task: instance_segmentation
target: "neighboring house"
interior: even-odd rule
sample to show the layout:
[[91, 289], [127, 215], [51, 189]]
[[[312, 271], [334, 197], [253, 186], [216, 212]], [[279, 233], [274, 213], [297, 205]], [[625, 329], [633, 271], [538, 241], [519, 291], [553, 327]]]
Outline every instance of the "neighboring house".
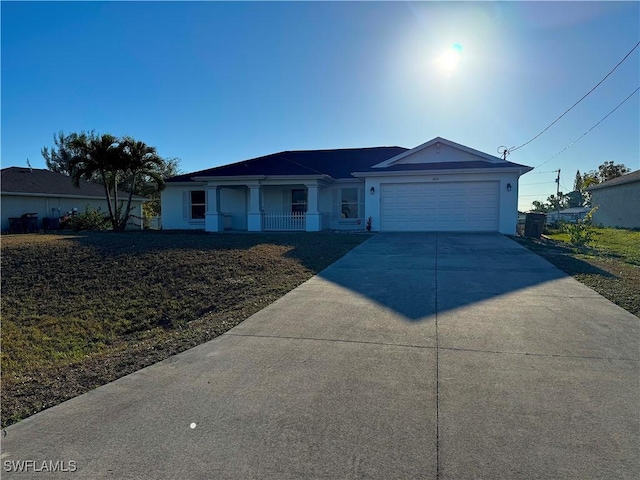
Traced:
[[607, 227], [640, 228], [640, 169], [627, 174], [587, 188], [591, 195], [591, 206], [598, 207], [593, 216], [593, 224]]
[[364, 230], [370, 217], [373, 231], [480, 231], [515, 234], [517, 218], [518, 178], [533, 168], [512, 163], [439, 137], [412, 149], [393, 147], [304, 151], [288, 151], [169, 178], [162, 193], [162, 224], [164, 229], [201, 229], [211, 232], [227, 230], [265, 231], [291, 230], [314, 231], [326, 230]]
[[[9, 167], [1, 170], [0, 186], [1, 206], [1, 231], [9, 231], [9, 218], [19, 218], [25, 214], [36, 214], [38, 218], [38, 228], [42, 228], [44, 218], [56, 220], [70, 211], [84, 212], [87, 206], [91, 209], [98, 209], [107, 214], [108, 209], [103, 185], [81, 181], [79, 187], [74, 187], [69, 176], [43, 169], [34, 169], [18, 167]], [[141, 228], [142, 222], [142, 204], [147, 198], [134, 196], [132, 202], [132, 217], [130, 221], [130, 228]], [[128, 193], [120, 192], [121, 197], [125, 202], [128, 198]]]
[[546, 213], [546, 223], [548, 224], [555, 223], [559, 221], [574, 223], [585, 218], [588, 213], [591, 209], [590, 207], [574, 207], [570, 208], [564, 209], [558, 212], [552, 211]]

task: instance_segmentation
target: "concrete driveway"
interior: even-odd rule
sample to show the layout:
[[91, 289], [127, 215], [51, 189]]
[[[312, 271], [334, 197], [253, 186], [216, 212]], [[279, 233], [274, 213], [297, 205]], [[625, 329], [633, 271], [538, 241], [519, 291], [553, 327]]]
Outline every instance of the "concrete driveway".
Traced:
[[[640, 320], [567, 276], [541, 258], [499, 234], [377, 234], [318, 275], [219, 338], [50, 409], [8, 428], [2, 443], [3, 478], [50, 478], [34, 471], [46, 465], [75, 471], [50, 477], [135, 479], [293, 478], [460, 479], [636, 479], [640, 474], [639, 354]], [[9, 472], [27, 464], [31, 475]]]

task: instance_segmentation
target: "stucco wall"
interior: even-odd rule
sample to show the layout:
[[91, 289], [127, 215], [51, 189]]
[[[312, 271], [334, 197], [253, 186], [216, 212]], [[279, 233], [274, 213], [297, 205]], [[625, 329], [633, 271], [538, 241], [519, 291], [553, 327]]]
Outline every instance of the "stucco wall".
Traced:
[[304, 185], [298, 186], [288, 186], [284, 187], [280, 186], [263, 186], [261, 190], [262, 196], [262, 209], [267, 212], [285, 212], [290, 209], [291, 195], [291, 189], [304, 188]]
[[593, 224], [609, 227], [636, 228], [640, 228], [640, 182], [634, 182], [591, 191], [591, 205], [599, 208], [594, 212], [593, 219]]
[[[380, 195], [382, 183], [443, 182], [497, 181], [500, 183], [499, 190], [499, 214], [498, 227], [500, 233], [509, 234], [515, 234], [517, 222], [518, 175], [514, 173], [478, 173], [474, 174], [438, 174], [421, 176], [413, 175], [404, 175], [384, 177], [367, 177], [365, 184], [365, 192], [369, 192], [372, 186], [375, 190], [374, 195], [367, 195], [365, 219], [372, 218], [372, 226], [374, 231], [380, 231]], [[460, 194], [464, 196], [464, 183], [460, 184]], [[510, 192], [506, 188], [509, 183], [513, 186]]]
[[[38, 226], [42, 228], [42, 218], [58, 218], [76, 207], [79, 213], [83, 213], [88, 206], [91, 209], [99, 209], [106, 214], [108, 211], [106, 200], [71, 197], [42, 197], [14, 195], [3, 193], [1, 197], [1, 227], [2, 231], [7, 231], [9, 227], [9, 218], [16, 217], [20, 217], [26, 213], [36, 213], [38, 217]], [[142, 218], [141, 201], [132, 201], [132, 215]], [[131, 225], [127, 228], [141, 228], [141, 220], [133, 217], [130, 221]]]
[[162, 228], [168, 230], [204, 230], [205, 226], [205, 219], [192, 219], [184, 217], [183, 196], [183, 192], [188, 192], [192, 190], [205, 190], [204, 185], [195, 185], [191, 186], [179, 186], [167, 185], [161, 194], [161, 210]]

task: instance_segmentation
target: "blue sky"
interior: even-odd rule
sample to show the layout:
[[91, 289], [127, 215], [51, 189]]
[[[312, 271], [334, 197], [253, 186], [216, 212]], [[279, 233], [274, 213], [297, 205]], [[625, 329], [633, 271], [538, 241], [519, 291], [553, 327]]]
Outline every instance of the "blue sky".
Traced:
[[[135, 137], [157, 147], [161, 156], [181, 158], [181, 170], [188, 172], [285, 150], [387, 146], [413, 147], [439, 136], [491, 154], [501, 145], [517, 146], [531, 139], [602, 79], [640, 39], [640, 2], [536, 2], [410, 3], [363, 2], [349, 3], [305, 2], [254, 3], [182, 2], [1, 2], [2, 119], [2, 166], [24, 166], [28, 157], [34, 168], [45, 168], [40, 148], [53, 145], [53, 132], [89, 130]], [[640, 96], [638, 92], [603, 123], [561, 155], [521, 178], [520, 209], [528, 209], [532, 201], [555, 193], [555, 170], [560, 168], [562, 190], [571, 191], [576, 170], [592, 170], [607, 159], [640, 169]], [[589, 129], [640, 85], [640, 47], [602, 85], [537, 140], [511, 154], [508, 160], [532, 166], [540, 165]], [[463, 46], [459, 64], [448, 72], [437, 60], [455, 43]]]

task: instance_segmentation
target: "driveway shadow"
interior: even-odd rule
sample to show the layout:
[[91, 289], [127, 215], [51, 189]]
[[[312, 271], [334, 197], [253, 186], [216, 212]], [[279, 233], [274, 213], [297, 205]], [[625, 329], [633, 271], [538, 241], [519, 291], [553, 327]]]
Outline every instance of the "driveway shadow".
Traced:
[[556, 352], [570, 354], [575, 351], [610, 355], [612, 351], [629, 353], [634, 347], [623, 340], [635, 331], [634, 317], [615, 306], [544, 259], [507, 237], [496, 234], [408, 233], [404, 234], [377, 234], [348, 252], [345, 256], [254, 316], [252, 320], [235, 327], [232, 332], [237, 335], [316, 339], [348, 342], [379, 343], [426, 348], [440, 346], [485, 350]]
[[[320, 277], [350, 290], [400, 314], [408, 321], [420, 321], [433, 318], [434, 313], [458, 308], [478, 302], [518, 291], [526, 291], [537, 295], [557, 296], [562, 286], [562, 295], [585, 295], [585, 289], [576, 286], [566, 273], [507, 237], [499, 234], [437, 233], [407, 233], [403, 234], [378, 234], [351, 251], [343, 258], [319, 274]], [[599, 271], [603, 275], [609, 276], [609, 272]], [[585, 270], [588, 264], [583, 261]], [[590, 270], [597, 268], [589, 265]]]

